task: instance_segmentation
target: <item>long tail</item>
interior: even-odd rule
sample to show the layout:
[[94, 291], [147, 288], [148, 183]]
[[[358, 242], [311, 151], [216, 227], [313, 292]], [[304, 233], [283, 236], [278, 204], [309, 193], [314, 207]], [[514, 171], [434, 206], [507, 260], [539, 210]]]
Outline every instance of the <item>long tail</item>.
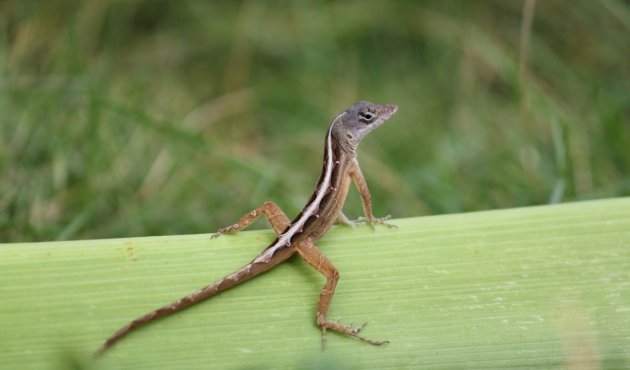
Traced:
[[120, 329], [107, 339], [94, 354], [95, 358], [101, 355], [121, 339], [132, 331], [151, 322], [177, 312], [185, 309], [193, 305], [216, 295], [235, 286], [247, 281], [256, 276], [269, 270], [290, 257], [295, 252], [294, 248], [287, 247], [277, 250], [269, 261], [264, 263], [258, 263], [253, 261], [235, 272], [176, 301], [137, 318]]

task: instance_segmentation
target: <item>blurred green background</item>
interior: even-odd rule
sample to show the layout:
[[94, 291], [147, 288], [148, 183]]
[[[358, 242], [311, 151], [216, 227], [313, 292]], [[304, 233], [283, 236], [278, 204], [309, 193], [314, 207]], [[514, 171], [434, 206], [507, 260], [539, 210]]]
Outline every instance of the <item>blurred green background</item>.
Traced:
[[[407, 217], [630, 195], [630, 5], [622, 0], [534, 1], [499, 0], [489, 1], [144, 1], [33, 1], [7, 0], [0, 4], [0, 241], [35, 241], [211, 232], [236, 220], [241, 214], [272, 198], [293, 218], [309, 197], [320, 171], [324, 134], [332, 118], [358, 100], [399, 104], [399, 114], [363, 142], [358, 155], [372, 192], [376, 214]], [[354, 218], [362, 211], [355, 193], [345, 213]]]

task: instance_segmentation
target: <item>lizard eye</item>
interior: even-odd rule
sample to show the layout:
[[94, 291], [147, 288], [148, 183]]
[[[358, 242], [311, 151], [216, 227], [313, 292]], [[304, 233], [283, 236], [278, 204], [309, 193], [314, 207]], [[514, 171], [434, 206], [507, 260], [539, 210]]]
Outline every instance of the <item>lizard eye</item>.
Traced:
[[359, 112], [359, 121], [367, 124], [371, 123], [374, 119], [376, 115], [374, 113], [367, 111], [363, 112]]

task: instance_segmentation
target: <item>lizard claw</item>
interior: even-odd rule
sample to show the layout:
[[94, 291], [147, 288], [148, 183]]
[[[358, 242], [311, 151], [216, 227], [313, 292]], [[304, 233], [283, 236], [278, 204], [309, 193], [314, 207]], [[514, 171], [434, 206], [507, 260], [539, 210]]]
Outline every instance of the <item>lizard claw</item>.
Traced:
[[[360, 333], [367, 325], [367, 322], [364, 322], [362, 325], [356, 328], [352, 329], [352, 330], [355, 335]], [[351, 327], [352, 327], [352, 323], [348, 326]]]
[[391, 219], [391, 215], [386, 215], [386, 216], [379, 218], [375, 218], [373, 222], [377, 224], [380, 224], [385, 226], [388, 228], [398, 228], [397, 225], [387, 222], [387, 220]]

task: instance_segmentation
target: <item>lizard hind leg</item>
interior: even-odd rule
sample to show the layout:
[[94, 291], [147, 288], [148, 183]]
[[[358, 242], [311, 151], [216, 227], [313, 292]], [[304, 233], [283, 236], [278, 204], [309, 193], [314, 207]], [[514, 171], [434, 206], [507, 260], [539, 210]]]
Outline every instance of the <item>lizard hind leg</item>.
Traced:
[[261, 215], [265, 215], [277, 235], [279, 235], [287, 229], [290, 224], [290, 220], [280, 207], [271, 201], [266, 201], [259, 207], [247, 213], [240, 218], [238, 222], [229, 226], [220, 229], [211, 237], [215, 238], [222, 234], [231, 233], [236, 233], [245, 228], [258, 219]]
[[327, 313], [332, 300], [337, 283], [339, 279], [339, 272], [328, 258], [312, 243], [302, 243], [297, 246], [297, 251], [301, 257], [319, 272], [327, 278], [326, 283], [320, 294], [317, 305], [316, 322], [322, 328], [323, 334], [323, 343], [325, 343], [326, 334], [327, 330], [331, 330], [354, 337], [368, 343], [375, 345], [380, 345], [388, 343], [388, 341], [372, 340], [358, 334], [366, 325], [366, 323], [358, 327], [354, 328], [350, 326], [343, 325], [338, 322], [327, 319]]

